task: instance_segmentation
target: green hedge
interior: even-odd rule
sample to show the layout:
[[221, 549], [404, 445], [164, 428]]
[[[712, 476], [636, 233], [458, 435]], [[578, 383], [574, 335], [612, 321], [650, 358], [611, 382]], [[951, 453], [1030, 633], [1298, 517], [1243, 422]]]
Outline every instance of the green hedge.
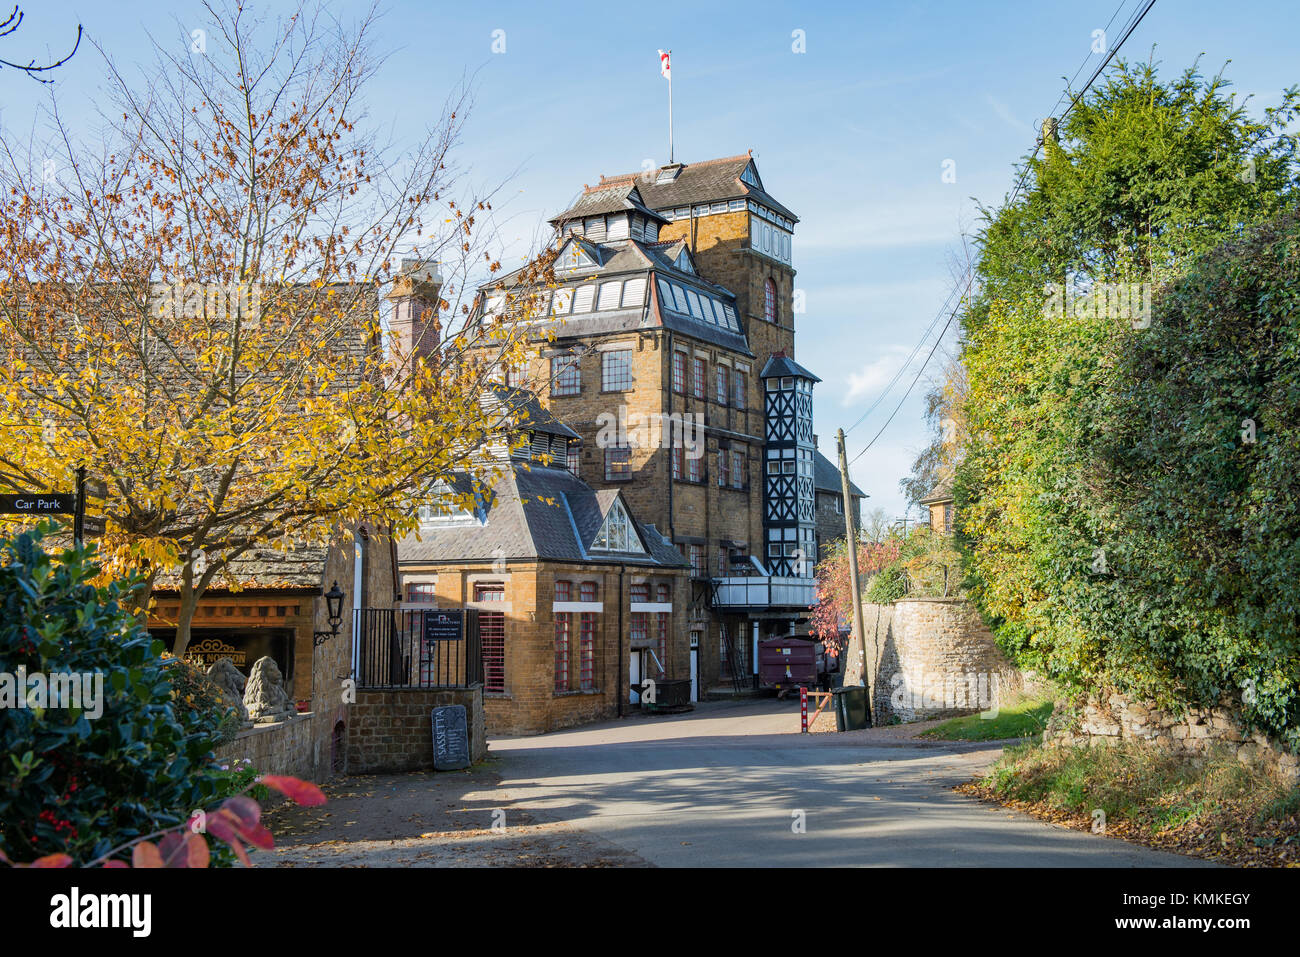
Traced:
[[[7, 766], [0, 789], [0, 847], [12, 861], [29, 861], [46, 854], [66, 852], [79, 862], [86, 862], [131, 839], [185, 821], [191, 811], [209, 805], [220, 793], [212, 757], [214, 735], [204, 714], [172, 703], [171, 668], [162, 657], [163, 648], [126, 609], [129, 582], [97, 587], [88, 583], [97, 572], [87, 548], [48, 552], [41, 546], [49, 526], [0, 542], [0, 671], [10, 676], [65, 673], [103, 675], [98, 717], [90, 698], [82, 699], [82, 707], [7, 707], [0, 712], [0, 756]], [[214, 863], [228, 863], [229, 853], [214, 856]]]

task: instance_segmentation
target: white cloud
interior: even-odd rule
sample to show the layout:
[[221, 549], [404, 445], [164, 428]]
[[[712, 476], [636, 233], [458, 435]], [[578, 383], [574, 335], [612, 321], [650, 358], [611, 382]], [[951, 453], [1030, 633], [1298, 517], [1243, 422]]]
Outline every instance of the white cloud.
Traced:
[[1032, 136], [1036, 134], [1031, 126], [1015, 116], [1007, 105], [994, 97], [990, 94], [986, 94], [985, 98], [995, 114], [1015, 131]]
[[897, 373], [909, 355], [912, 347], [901, 345], [893, 345], [887, 347], [855, 371], [848, 372], [846, 390], [841, 398], [841, 404], [847, 406], [865, 399], [876, 397]]

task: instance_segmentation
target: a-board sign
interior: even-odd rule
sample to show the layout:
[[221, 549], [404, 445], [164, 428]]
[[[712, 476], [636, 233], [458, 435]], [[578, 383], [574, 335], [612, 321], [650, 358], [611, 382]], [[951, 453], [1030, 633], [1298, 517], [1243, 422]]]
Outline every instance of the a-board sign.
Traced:
[[441, 771], [468, 768], [471, 764], [469, 747], [466, 708], [462, 705], [451, 705], [434, 708], [432, 712], [432, 728], [435, 770]]
[[427, 611], [423, 613], [423, 638], [426, 643], [441, 641], [456, 641], [462, 639], [462, 612], [459, 608], [452, 610]]
[[14, 494], [0, 494], [0, 514], [26, 515], [72, 514], [75, 510], [76, 495], [67, 493], [30, 492]]

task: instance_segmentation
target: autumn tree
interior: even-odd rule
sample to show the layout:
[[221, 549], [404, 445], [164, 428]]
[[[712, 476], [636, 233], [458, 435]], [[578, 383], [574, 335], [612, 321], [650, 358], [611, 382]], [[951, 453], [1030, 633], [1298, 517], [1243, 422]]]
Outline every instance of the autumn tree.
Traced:
[[[487, 442], [513, 410], [479, 400], [497, 365], [519, 359], [518, 312], [470, 326], [470, 294], [501, 266], [492, 252], [491, 195], [470, 192], [454, 159], [471, 97], [458, 89], [405, 150], [363, 128], [365, 88], [382, 61], [371, 52], [374, 10], [350, 27], [305, 4], [283, 20], [261, 19], [235, 4], [205, 6], [210, 23], [156, 49], [156, 64], [136, 81], [103, 56], [113, 106], [100, 145], [79, 142], [52, 103], [50, 143], [21, 145], [6, 133], [0, 141], [0, 350], [0, 488], [68, 491], [79, 464], [107, 484], [100, 555], [106, 576], [134, 569], [180, 593], [176, 654], [184, 652], [197, 603], [208, 587], [241, 587], [240, 562], [252, 549], [325, 546], [368, 522], [388, 534], [405, 534], [438, 478], [453, 471], [487, 479], [495, 466]], [[429, 325], [423, 349], [411, 349], [385, 328], [383, 298], [408, 255], [437, 270], [437, 295], [419, 317]], [[545, 282], [546, 259], [533, 259], [534, 280]]]

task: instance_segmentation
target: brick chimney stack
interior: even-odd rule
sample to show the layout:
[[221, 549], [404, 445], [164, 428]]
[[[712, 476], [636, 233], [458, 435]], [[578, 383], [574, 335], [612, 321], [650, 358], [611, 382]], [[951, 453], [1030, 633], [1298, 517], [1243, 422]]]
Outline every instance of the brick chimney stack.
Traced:
[[404, 259], [387, 298], [392, 302], [390, 326], [403, 353], [423, 357], [436, 350], [439, 342], [435, 321], [439, 313], [440, 292], [443, 281], [435, 262], [418, 259]]

